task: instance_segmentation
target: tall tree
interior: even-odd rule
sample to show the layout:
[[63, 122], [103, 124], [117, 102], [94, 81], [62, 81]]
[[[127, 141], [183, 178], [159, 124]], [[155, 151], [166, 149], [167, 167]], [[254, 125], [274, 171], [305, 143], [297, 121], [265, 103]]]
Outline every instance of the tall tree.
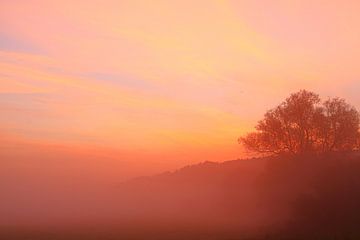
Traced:
[[239, 138], [239, 142], [245, 146], [248, 150], [260, 153], [271, 153], [275, 154], [284, 153], [300, 154], [304, 153], [334, 151], [347, 150], [352, 150], [358, 146], [359, 136], [359, 127], [360, 119], [358, 111], [342, 99], [335, 98], [322, 102], [318, 95], [310, 91], [302, 90], [292, 94], [281, 104], [265, 113], [264, 117], [255, 127], [256, 131]]

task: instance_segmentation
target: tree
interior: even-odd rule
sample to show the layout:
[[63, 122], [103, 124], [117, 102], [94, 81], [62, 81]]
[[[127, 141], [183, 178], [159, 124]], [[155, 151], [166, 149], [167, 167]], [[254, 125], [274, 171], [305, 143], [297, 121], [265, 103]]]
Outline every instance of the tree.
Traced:
[[334, 98], [328, 100], [324, 102], [323, 107], [323, 113], [325, 117], [325, 120], [322, 124], [324, 125], [325, 129], [320, 136], [322, 143], [323, 151], [344, 150], [350, 150], [356, 146], [359, 138], [359, 114], [355, 108], [346, 103], [344, 99]]
[[248, 150], [260, 153], [275, 154], [285, 153], [298, 154], [317, 152], [352, 150], [359, 146], [359, 131], [360, 117], [358, 111], [352, 106], [346, 103], [344, 99], [334, 98], [322, 102], [317, 94], [304, 90], [292, 94], [281, 104], [265, 113], [264, 117], [255, 127], [256, 131], [239, 138], [239, 142]]

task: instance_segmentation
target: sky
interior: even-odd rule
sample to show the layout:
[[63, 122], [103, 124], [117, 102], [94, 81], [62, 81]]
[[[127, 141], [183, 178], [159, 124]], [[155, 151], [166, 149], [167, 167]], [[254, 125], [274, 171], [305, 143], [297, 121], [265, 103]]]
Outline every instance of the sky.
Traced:
[[0, 0], [0, 178], [7, 181], [32, 181], [57, 183], [75, 179], [79, 182], [112, 183], [135, 176], [154, 173], [204, 161], [224, 161], [245, 156], [236, 138], [252, 129], [265, 111], [275, 106], [291, 93], [304, 88], [325, 97], [341, 96], [360, 110], [360, 46], [360, 1], [289, 1], [285, 0], [239, 1], [177, 1], [126, 1], [95, 0], [89, 1], [36, 1]]

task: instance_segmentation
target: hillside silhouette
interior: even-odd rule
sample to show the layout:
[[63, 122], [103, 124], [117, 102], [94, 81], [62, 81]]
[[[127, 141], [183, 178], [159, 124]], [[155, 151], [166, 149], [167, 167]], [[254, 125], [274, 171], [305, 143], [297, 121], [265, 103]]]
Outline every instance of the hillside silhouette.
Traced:
[[288, 237], [301, 239], [315, 237], [343, 237], [349, 239], [357, 239], [360, 235], [358, 227], [360, 223], [360, 211], [358, 207], [360, 200], [360, 152], [342, 152], [311, 156], [277, 156], [243, 160], [228, 161], [221, 163], [206, 162], [196, 165], [186, 167], [171, 173], [166, 173], [151, 177], [138, 178], [122, 184], [119, 188], [121, 198], [127, 209], [132, 209], [130, 217], [133, 221], [145, 224], [151, 222], [154, 226], [158, 223], [160, 228], [166, 226], [178, 226], [205, 231], [212, 231], [232, 233], [236, 236], [248, 236], [260, 238], [271, 237]]
[[273, 156], [242, 160], [227, 161], [222, 163], [206, 162], [185, 167], [176, 171], [148, 177], [143, 177], [124, 182], [109, 191], [109, 198], [103, 200], [101, 206], [86, 213], [86, 224], [69, 222], [69, 227], [63, 229], [59, 227], [51, 230], [34, 230], [14, 228], [1, 229], [0, 234], [1, 239], [27, 239], [31, 237], [38, 239], [187, 239], [359, 239], [360, 210], [358, 206], [360, 201], [360, 152], [355, 151], [306, 156]]

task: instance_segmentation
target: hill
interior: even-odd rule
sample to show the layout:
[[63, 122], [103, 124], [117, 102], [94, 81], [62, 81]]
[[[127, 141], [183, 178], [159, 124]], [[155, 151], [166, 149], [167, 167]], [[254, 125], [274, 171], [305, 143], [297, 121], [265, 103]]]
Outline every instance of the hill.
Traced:
[[[229, 161], [221, 163], [207, 162], [185, 167], [173, 172], [168, 172], [153, 176], [138, 178], [122, 183], [110, 192], [97, 207], [86, 213], [87, 224], [69, 224], [73, 227], [57, 239], [83, 239], [199, 239], [321, 239], [336, 238], [359, 239], [360, 211], [360, 152], [343, 152], [313, 156], [281, 156]], [[39, 240], [42, 235], [36, 235]]]
[[266, 234], [307, 234], [316, 232], [320, 234], [357, 234], [356, 226], [360, 223], [357, 204], [360, 199], [360, 156], [358, 152], [345, 153], [340, 153], [323, 155], [294, 157], [288, 156], [229, 161], [221, 163], [206, 162], [199, 164], [185, 167], [175, 172], [169, 172], [154, 176], [139, 178], [120, 184], [117, 203], [124, 207], [120, 210], [122, 218], [139, 224], [163, 227], [168, 226], [177, 226], [201, 229], [205, 231], [215, 229], [226, 232]]

